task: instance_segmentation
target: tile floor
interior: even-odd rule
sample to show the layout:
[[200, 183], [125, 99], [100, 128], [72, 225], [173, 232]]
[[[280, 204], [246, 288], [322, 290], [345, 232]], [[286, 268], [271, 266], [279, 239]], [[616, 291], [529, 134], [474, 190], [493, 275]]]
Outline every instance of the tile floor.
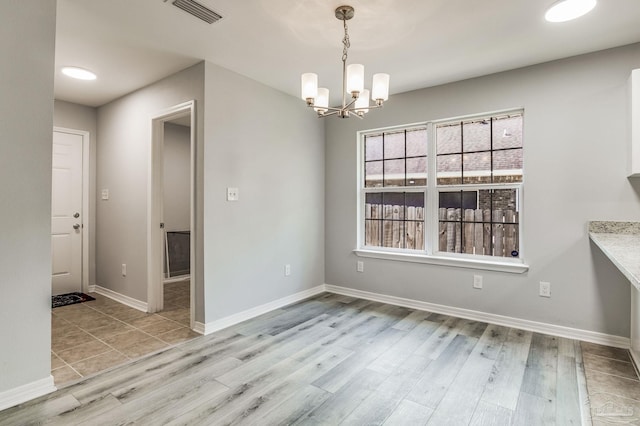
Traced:
[[164, 311], [154, 314], [148, 314], [126, 306], [104, 296], [94, 293], [89, 294], [97, 300], [52, 309], [52, 331], [51, 368], [56, 386], [68, 384], [79, 379], [127, 362], [131, 360], [193, 338], [200, 335], [189, 329], [190, 310], [189, 281], [164, 284]]
[[581, 342], [583, 360], [591, 409], [592, 421], [595, 426], [623, 423], [628, 424], [640, 424], [640, 382], [627, 350], [589, 343]]

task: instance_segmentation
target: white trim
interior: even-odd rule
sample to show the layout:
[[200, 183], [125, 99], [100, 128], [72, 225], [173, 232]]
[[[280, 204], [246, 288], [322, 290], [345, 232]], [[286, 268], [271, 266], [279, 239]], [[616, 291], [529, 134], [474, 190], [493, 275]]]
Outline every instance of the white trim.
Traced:
[[343, 287], [325, 284], [325, 290], [328, 292], [405, 307], [468, 319], [551, 335], [626, 349], [630, 348], [630, 338], [556, 325], [494, 314], [460, 308], [403, 298], [364, 291]]
[[167, 284], [172, 283], [186, 281], [190, 280], [190, 275], [182, 275], [177, 277], [167, 278], [163, 279], [163, 284]]
[[57, 390], [54, 384], [53, 376], [50, 375], [46, 378], [42, 379], [11, 389], [4, 391], [0, 393], [0, 411], [53, 392]]
[[629, 350], [630, 356], [636, 372], [636, 374], [639, 374], [640, 370], [640, 354], [636, 353], [632, 347]]
[[163, 171], [164, 123], [175, 118], [190, 115], [190, 258], [190, 273], [192, 277], [190, 284], [190, 328], [195, 329], [195, 287], [198, 271], [196, 263], [197, 255], [196, 251], [198, 234], [196, 223], [196, 138], [197, 131], [196, 122], [196, 100], [191, 100], [186, 102], [170, 107], [150, 115], [151, 131], [148, 185], [147, 263], [147, 297], [149, 312], [155, 312], [163, 310], [163, 237], [163, 233], [158, 224], [163, 222], [163, 188], [162, 181]]
[[201, 322], [194, 322], [194, 327], [191, 329], [197, 333], [204, 335], [205, 333], [205, 324]]
[[89, 252], [90, 230], [91, 219], [89, 214], [90, 198], [90, 133], [87, 131], [54, 126], [52, 131], [57, 132], [78, 135], [82, 137], [82, 209], [81, 213], [82, 223], [82, 255], [81, 292], [88, 291], [90, 286], [89, 279]]
[[125, 305], [144, 312], [148, 312], [148, 305], [147, 303], [130, 297], [106, 288], [102, 287], [98, 285], [95, 285], [93, 291], [98, 294], [102, 295]]
[[195, 323], [194, 331], [207, 335], [250, 319], [290, 304], [295, 303], [324, 292], [325, 290], [325, 285], [320, 285], [273, 301], [262, 305], [257, 306], [241, 312], [207, 323]]
[[523, 273], [529, 270], [529, 265], [523, 263], [507, 262], [500, 262], [488, 260], [483, 256], [483, 260], [449, 256], [428, 255], [421, 252], [412, 253], [404, 251], [392, 252], [364, 249], [356, 249], [352, 251], [358, 256], [369, 258], [417, 263], [432, 264], [436, 265], [484, 270], [513, 273]]

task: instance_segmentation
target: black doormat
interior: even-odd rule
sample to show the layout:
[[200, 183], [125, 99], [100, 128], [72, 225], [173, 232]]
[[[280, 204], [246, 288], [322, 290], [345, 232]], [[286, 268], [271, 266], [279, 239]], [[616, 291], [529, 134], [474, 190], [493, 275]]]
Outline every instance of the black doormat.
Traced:
[[95, 300], [96, 299], [84, 293], [76, 292], [52, 296], [52, 308], [64, 306]]

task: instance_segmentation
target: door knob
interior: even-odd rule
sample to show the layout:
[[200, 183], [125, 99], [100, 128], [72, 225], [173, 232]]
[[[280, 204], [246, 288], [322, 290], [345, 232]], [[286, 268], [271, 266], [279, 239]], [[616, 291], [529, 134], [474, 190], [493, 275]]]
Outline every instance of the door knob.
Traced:
[[77, 212], [72, 216], [75, 218], [79, 218], [80, 214]]
[[73, 225], [73, 229], [78, 230], [80, 228], [80, 224], [77, 224], [77, 223]]

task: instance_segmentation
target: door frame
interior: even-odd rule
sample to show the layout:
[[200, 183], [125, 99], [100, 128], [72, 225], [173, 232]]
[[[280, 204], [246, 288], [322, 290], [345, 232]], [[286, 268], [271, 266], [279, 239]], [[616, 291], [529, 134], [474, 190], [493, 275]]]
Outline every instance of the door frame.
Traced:
[[81, 213], [82, 221], [82, 259], [81, 263], [82, 267], [81, 278], [81, 292], [87, 292], [90, 286], [89, 281], [89, 248], [91, 219], [89, 215], [89, 194], [90, 178], [89, 174], [90, 158], [90, 133], [87, 131], [62, 127], [54, 126], [52, 131], [82, 136], [82, 209]]
[[196, 101], [192, 100], [168, 108], [151, 115], [151, 139], [149, 161], [147, 252], [147, 300], [148, 312], [152, 313], [163, 310], [163, 293], [164, 229], [160, 228], [163, 221], [164, 130], [164, 123], [190, 114], [190, 243], [190, 328], [194, 329], [195, 319], [195, 285], [197, 281], [196, 254], [196, 240], [197, 236], [195, 202], [196, 180]]

